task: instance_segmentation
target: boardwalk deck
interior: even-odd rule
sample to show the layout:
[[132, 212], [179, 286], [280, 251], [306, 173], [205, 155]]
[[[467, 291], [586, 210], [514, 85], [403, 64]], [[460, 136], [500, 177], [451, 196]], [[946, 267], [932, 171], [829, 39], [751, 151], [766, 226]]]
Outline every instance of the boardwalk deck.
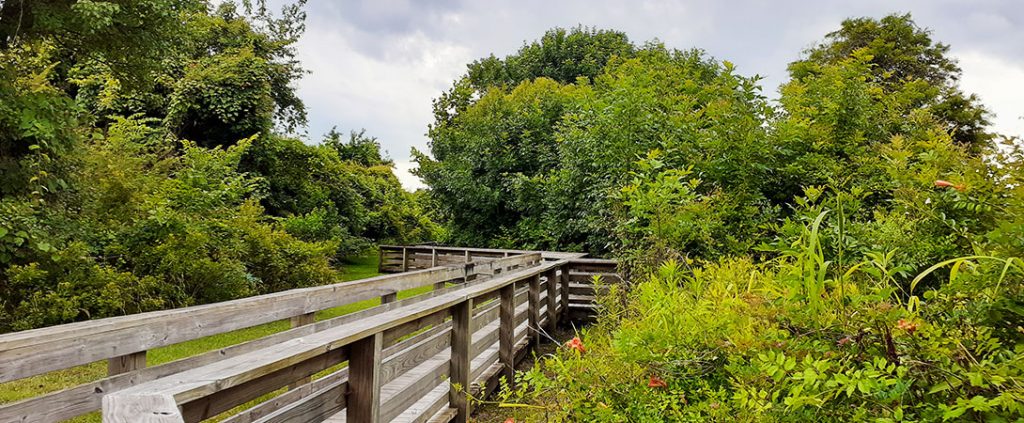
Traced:
[[[593, 311], [593, 295], [620, 281], [613, 261], [582, 258], [582, 254], [421, 246], [383, 246], [382, 272], [404, 272], [341, 284], [294, 290], [217, 304], [113, 318], [0, 335], [0, 381], [9, 381], [101, 360], [109, 360], [110, 376], [95, 382], [0, 406], [0, 422], [54, 422], [101, 410], [103, 422], [194, 422], [217, 416], [230, 423], [347, 421], [370, 422], [465, 421], [471, 410], [464, 391], [486, 396], [539, 339], [538, 332], [568, 317]], [[291, 320], [293, 329], [158, 366], [145, 368], [145, 355], [149, 349], [274, 321]], [[317, 323], [311, 318], [316, 311], [372, 298], [381, 298], [382, 305]], [[435, 287], [430, 292], [396, 302], [395, 292], [423, 286]], [[220, 414], [274, 391], [274, 396], [229, 417]]]

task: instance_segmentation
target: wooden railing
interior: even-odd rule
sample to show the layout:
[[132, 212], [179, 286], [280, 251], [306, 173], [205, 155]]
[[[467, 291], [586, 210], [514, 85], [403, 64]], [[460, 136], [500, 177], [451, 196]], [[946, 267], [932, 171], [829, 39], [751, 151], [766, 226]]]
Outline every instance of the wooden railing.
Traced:
[[[583, 318], [593, 308], [590, 300], [600, 287], [591, 284], [594, 274], [615, 281], [614, 261], [586, 259], [554, 259], [535, 252], [511, 252], [509, 257], [485, 258], [470, 250], [471, 261], [339, 284], [301, 289], [209, 305], [105, 319], [0, 335], [0, 383], [107, 359], [110, 376], [64, 390], [0, 406], [0, 421], [56, 422], [101, 409], [104, 422], [193, 422], [213, 417], [276, 390], [277, 396], [226, 418], [229, 422], [386, 421], [466, 421], [469, 411], [466, 393], [486, 394], [495, 388], [499, 376], [510, 375], [516, 361], [525, 355], [526, 346], [538, 343], [541, 333], [566, 317]], [[261, 324], [289, 318], [294, 328], [265, 337], [153, 367], [145, 367], [146, 350]], [[379, 297], [382, 305], [332, 319], [314, 322], [315, 311]], [[429, 285], [431, 292], [397, 302], [396, 292]]]
[[[380, 245], [379, 269], [380, 273], [391, 273], [406, 272], [412, 270], [425, 269], [437, 266], [467, 263], [475, 261], [508, 257], [514, 255], [531, 253], [535, 251], [476, 248], [450, 247], [432, 245], [416, 245], [408, 246]], [[555, 260], [585, 257], [584, 253], [574, 253], [539, 251], [546, 260]]]

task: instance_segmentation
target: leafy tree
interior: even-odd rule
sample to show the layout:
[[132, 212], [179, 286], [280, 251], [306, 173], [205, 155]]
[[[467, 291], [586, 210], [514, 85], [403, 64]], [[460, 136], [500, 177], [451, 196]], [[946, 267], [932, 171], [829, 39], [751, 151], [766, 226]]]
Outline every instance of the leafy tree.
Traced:
[[0, 7], [0, 332], [94, 318], [203, 303], [335, 281], [339, 271], [339, 258], [364, 250], [372, 241], [412, 242], [433, 237], [436, 229], [412, 194], [403, 191], [376, 139], [354, 132], [350, 142], [311, 147], [286, 135], [305, 123], [305, 109], [291, 84], [304, 72], [294, 55], [294, 44], [303, 29], [303, 2], [284, 6], [280, 14], [268, 13], [265, 2], [219, 3], [215, 8], [205, 1], [4, 1]]
[[[421, 153], [414, 152], [419, 168], [417, 172], [432, 189], [442, 213], [454, 225], [455, 242], [481, 245], [514, 233], [509, 233], [521, 219], [536, 218], [542, 210], [541, 197], [529, 193], [530, 178], [541, 176], [552, 169], [559, 162], [555, 138], [556, 126], [575, 93], [574, 86], [564, 86], [546, 77], [520, 84], [510, 91], [495, 87], [449, 124], [431, 129], [433, 159]], [[515, 237], [516, 241], [528, 240], [529, 236]]]
[[918, 27], [909, 14], [897, 15], [893, 14], [880, 19], [866, 18], [844, 19], [840, 29], [828, 34], [825, 42], [805, 52], [807, 58], [790, 64], [790, 74], [795, 79], [800, 80], [818, 73], [821, 65], [836, 64], [856, 55], [865, 59], [870, 66], [869, 78], [888, 92], [904, 91], [908, 84], [915, 85], [916, 97], [910, 99], [913, 107], [927, 107], [933, 111], [957, 142], [976, 147], [992, 139], [985, 129], [988, 124], [987, 113], [976, 96], [963, 93], [956, 85], [961, 71], [955, 60], [948, 56], [949, 46], [932, 40], [930, 31]]
[[326, 145], [336, 150], [341, 160], [354, 162], [364, 166], [393, 165], [393, 161], [384, 157], [382, 153], [380, 144], [376, 138], [366, 135], [364, 129], [358, 132], [351, 131], [347, 142], [343, 140], [341, 134], [336, 131], [335, 127], [325, 135], [323, 142]]
[[454, 83], [453, 87], [441, 95], [434, 103], [435, 122], [431, 127], [443, 127], [488, 90], [493, 87], [513, 88], [520, 83], [543, 77], [564, 84], [573, 83], [580, 77], [591, 79], [601, 73], [605, 64], [614, 57], [632, 57], [637, 49], [623, 32], [577, 27], [569, 30], [558, 28], [547, 31], [541, 39], [520, 48], [516, 53], [501, 60], [493, 55], [475, 61], [467, 66], [467, 73]]

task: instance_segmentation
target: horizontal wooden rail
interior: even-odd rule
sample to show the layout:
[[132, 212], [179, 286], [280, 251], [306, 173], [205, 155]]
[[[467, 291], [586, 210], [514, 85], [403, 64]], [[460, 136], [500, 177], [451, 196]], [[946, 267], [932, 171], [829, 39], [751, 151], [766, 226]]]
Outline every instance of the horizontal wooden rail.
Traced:
[[574, 253], [543, 251], [511, 250], [501, 249], [449, 247], [432, 245], [401, 246], [389, 245], [380, 245], [379, 250], [380, 254], [379, 271], [383, 273], [403, 272], [441, 265], [474, 262], [472, 261], [500, 258], [529, 253], [540, 253], [545, 260], [556, 260], [575, 259], [585, 257], [585, 253]]
[[[207, 305], [102, 319], [0, 335], [0, 382], [18, 379], [106, 359], [120, 360], [125, 355], [145, 355], [145, 350], [304, 315], [308, 319], [317, 311], [384, 296], [403, 290], [431, 285], [436, 286], [493, 274], [502, 270], [524, 266], [539, 261], [539, 254], [534, 253], [455, 266], [445, 266], [402, 274], [381, 276], [350, 282], [294, 290]], [[61, 421], [100, 409], [102, 396], [137, 383], [162, 377], [254, 348], [260, 348], [260, 342], [242, 344], [149, 368], [136, 368], [93, 382], [0, 406], [0, 422], [15, 421]], [[281, 342], [286, 337], [277, 337], [261, 343], [270, 344]]]
[[[567, 262], [561, 261], [531, 267], [395, 309], [386, 314], [373, 316], [245, 354], [146, 383], [108, 395], [103, 400], [104, 422], [135, 422], [144, 417], [153, 422], [190, 422], [212, 417], [209, 397], [228, 396], [253, 384], [264, 383], [282, 371], [300, 368], [305, 372], [314, 373], [348, 358], [349, 362], [349, 400], [346, 406], [349, 421], [379, 421], [380, 394], [367, 392], [380, 390], [379, 370], [386, 338], [397, 338], [421, 329], [417, 322], [439, 322], [450, 316], [452, 322], [450, 379], [468, 389], [470, 380], [471, 316], [475, 299], [515, 283], [527, 280], [535, 281], [543, 273], [562, 266]], [[464, 393], [452, 392], [449, 398], [452, 407], [458, 410], [457, 421], [466, 419], [468, 408]], [[534, 315], [539, 308], [539, 299], [531, 287], [530, 300], [530, 314]], [[229, 402], [213, 410], [220, 411], [236, 404]], [[538, 325], [537, 320], [531, 319], [531, 326]], [[265, 388], [276, 388], [279, 381]]]
[[[194, 422], [209, 418], [284, 387], [289, 389], [232, 416], [219, 416], [229, 423], [340, 421], [465, 421], [471, 410], [465, 394], [486, 395], [497, 387], [501, 376], [511, 381], [512, 369], [540, 339], [540, 334], [564, 319], [590, 319], [595, 310], [593, 299], [621, 281], [614, 261], [582, 258], [581, 254], [427, 246], [382, 246], [381, 256], [402, 257], [401, 265], [407, 272], [333, 285], [305, 288], [214, 304], [104, 319], [0, 335], [0, 383], [107, 359], [110, 375], [100, 380], [0, 406], [0, 422], [56, 422], [102, 409], [104, 422]], [[253, 340], [152, 367], [146, 367], [146, 350], [279, 320], [290, 320], [293, 328]], [[314, 319], [316, 311], [376, 298], [382, 300], [379, 306], [319, 322]], [[398, 301], [397, 292], [430, 285], [433, 291]]]

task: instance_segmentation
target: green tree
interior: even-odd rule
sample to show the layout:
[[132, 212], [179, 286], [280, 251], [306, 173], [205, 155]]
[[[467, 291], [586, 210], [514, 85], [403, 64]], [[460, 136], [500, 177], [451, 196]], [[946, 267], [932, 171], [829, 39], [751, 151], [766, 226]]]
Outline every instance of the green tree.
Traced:
[[957, 86], [961, 71], [955, 60], [949, 56], [949, 46], [932, 40], [931, 31], [916, 26], [910, 14], [897, 15], [893, 14], [880, 19], [866, 18], [844, 19], [840, 29], [828, 34], [824, 42], [805, 52], [807, 58], [790, 64], [789, 69], [793, 79], [800, 80], [817, 74], [823, 65], [836, 64], [856, 55], [865, 59], [870, 66], [869, 78], [888, 92], [902, 92], [908, 84], [916, 85], [912, 106], [929, 108], [940, 120], [956, 141], [975, 148], [991, 140], [991, 135], [985, 129], [988, 124], [988, 115], [976, 96], [963, 93]]

